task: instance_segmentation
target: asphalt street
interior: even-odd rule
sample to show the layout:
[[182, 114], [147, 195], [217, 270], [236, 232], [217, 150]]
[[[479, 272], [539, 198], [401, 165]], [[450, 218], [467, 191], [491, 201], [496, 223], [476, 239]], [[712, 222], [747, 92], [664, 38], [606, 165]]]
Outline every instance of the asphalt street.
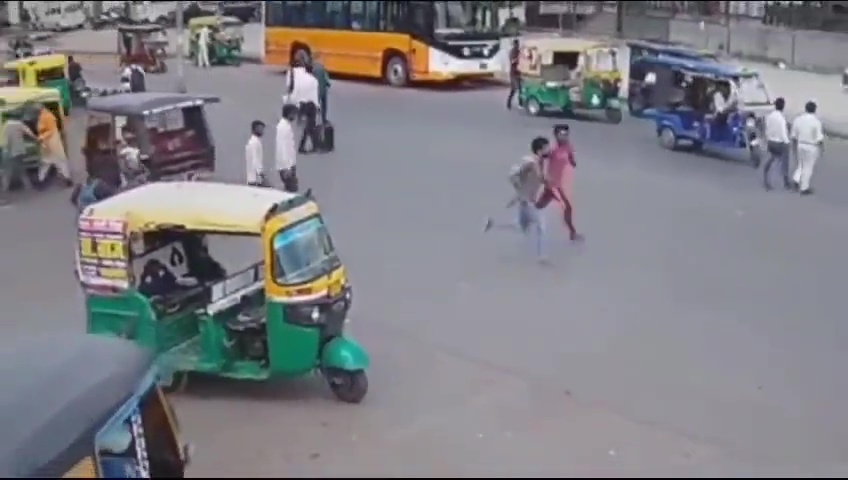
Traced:
[[[315, 191], [353, 281], [356, 294], [351, 329], [372, 353], [371, 390], [363, 405], [351, 406], [335, 402], [319, 378], [259, 385], [194, 378], [187, 393], [174, 397], [186, 434], [198, 446], [191, 476], [242, 477], [316, 476], [633, 475], [846, 475], [848, 452], [848, 381], [841, 372], [848, 359], [844, 287], [848, 233], [848, 144], [830, 142], [814, 181], [818, 194], [807, 198], [779, 191], [763, 192], [759, 173], [739, 162], [660, 149], [650, 124], [628, 119], [621, 125], [569, 121], [577, 149], [576, 223], [586, 236], [586, 244], [574, 247], [549, 211], [551, 266], [536, 265], [523, 239], [508, 232], [481, 233], [485, 215], [508, 215], [503, 206], [510, 194], [505, 173], [527, 150], [532, 136], [549, 134], [555, 121], [504, 110], [505, 90], [396, 90], [365, 83], [338, 82], [332, 87], [330, 110], [338, 134], [335, 154], [300, 158], [301, 184]], [[7, 277], [0, 299], [7, 312], [2, 333], [7, 336], [48, 329], [84, 330], [81, 300], [72, 270], [74, 214], [64, 191], [23, 197], [11, 208], [0, 210], [1, 267]], [[282, 77], [259, 66], [186, 72], [191, 90], [221, 95], [224, 102], [208, 110], [218, 149], [218, 171], [227, 180], [243, 180], [243, 147], [253, 118], [276, 124]], [[173, 77], [149, 78], [150, 88], [171, 88]], [[226, 256], [249, 258], [252, 252], [243, 249]], [[72, 131], [85, 124], [75, 118]], [[91, 71], [92, 80], [107, 73]]]

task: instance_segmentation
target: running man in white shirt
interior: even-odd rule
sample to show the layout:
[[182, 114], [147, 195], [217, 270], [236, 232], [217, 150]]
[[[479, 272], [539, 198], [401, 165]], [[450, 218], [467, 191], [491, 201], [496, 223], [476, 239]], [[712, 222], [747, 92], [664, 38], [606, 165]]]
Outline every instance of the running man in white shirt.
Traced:
[[275, 164], [284, 187], [286, 191], [294, 193], [298, 191], [298, 183], [296, 173], [296, 160], [297, 150], [295, 144], [294, 123], [298, 113], [297, 107], [291, 104], [285, 104], [282, 108], [282, 117], [279, 121], [276, 127], [275, 150]]
[[789, 177], [789, 161], [790, 145], [788, 123], [784, 114], [785, 102], [785, 98], [779, 97], [774, 102], [774, 110], [765, 117], [765, 135], [767, 143], [767, 150], [769, 157], [765, 165], [763, 173], [763, 181], [764, 187], [767, 191], [772, 189], [769, 178], [770, 168], [775, 161], [778, 162], [783, 179], [785, 189], [791, 189], [791, 185]]
[[795, 185], [802, 195], [808, 195], [813, 193], [810, 183], [816, 163], [822, 152], [824, 138], [822, 122], [815, 116], [817, 106], [815, 102], [811, 101], [806, 103], [804, 113], [794, 119], [791, 129], [791, 137], [794, 143], [797, 162], [797, 167], [793, 177]]
[[264, 134], [265, 126], [264, 122], [255, 119], [251, 124], [251, 135], [245, 147], [246, 175], [247, 184], [254, 186], [267, 186], [264, 172], [264, 153], [261, 138]]

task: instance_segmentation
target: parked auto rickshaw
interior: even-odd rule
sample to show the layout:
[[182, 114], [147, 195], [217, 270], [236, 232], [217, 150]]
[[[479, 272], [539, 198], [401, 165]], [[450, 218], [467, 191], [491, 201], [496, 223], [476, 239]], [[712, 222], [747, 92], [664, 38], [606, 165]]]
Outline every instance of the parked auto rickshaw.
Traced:
[[211, 65], [229, 65], [238, 66], [241, 62], [241, 54], [244, 37], [243, 30], [243, 23], [237, 17], [221, 16], [205, 16], [191, 19], [189, 23], [189, 57], [196, 62], [197, 49], [199, 32], [204, 27], [209, 28], [211, 34], [209, 48], [209, 60]]
[[[57, 90], [48, 88], [1, 87], [0, 92], [0, 162], [0, 166], [6, 168], [5, 143], [5, 124], [10, 115], [16, 116], [29, 126], [30, 130], [37, 133], [37, 120], [38, 114], [37, 105], [42, 105], [53, 113], [56, 117], [63, 145], [67, 151], [65, 128], [65, 114], [61, 95]], [[28, 153], [23, 162], [24, 172], [29, 178], [31, 182], [35, 185], [41, 163], [41, 147], [37, 142], [28, 143]]]
[[4, 428], [0, 431], [0, 475], [6, 478], [183, 478], [189, 461], [189, 448], [182, 442], [174, 410], [157, 384], [157, 371], [153, 354], [129, 341], [82, 334], [56, 334], [4, 340], [0, 347], [0, 380], [4, 386], [0, 395], [0, 420]]
[[139, 150], [142, 161], [149, 172], [151, 180], [165, 180], [207, 177], [214, 172], [216, 157], [214, 142], [205, 115], [205, 104], [220, 102], [220, 98], [212, 96], [171, 93], [144, 92], [140, 93], [122, 93], [109, 96], [89, 98], [87, 107], [88, 117], [82, 152], [85, 158], [87, 172], [118, 187], [121, 183], [121, 174], [117, 158], [121, 139]]
[[542, 38], [527, 40], [523, 46], [519, 63], [521, 79], [520, 101], [530, 115], [538, 115], [547, 110], [572, 114], [595, 111], [603, 111], [607, 120], [613, 123], [620, 123], [622, 119], [621, 104], [619, 97], [621, 78], [618, 62], [618, 49], [608, 44], [592, 40], [572, 38]]
[[72, 107], [71, 90], [71, 85], [67, 75], [67, 57], [62, 54], [49, 54], [51, 55], [32, 56], [12, 61], [5, 64], [3, 69], [15, 71], [18, 75], [17, 85], [23, 87], [34, 87], [55, 88], [62, 96], [62, 106], [65, 112], [70, 112]]
[[152, 24], [120, 25], [117, 30], [118, 36], [117, 49], [120, 65], [136, 64], [143, 67], [146, 73], [165, 73], [167, 69], [166, 56], [166, 49], [169, 43], [163, 26]]
[[[126, 337], [156, 353], [163, 375], [163, 385], [175, 390], [185, 384], [187, 372], [198, 372], [237, 379], [259, 381], [279, 377], [298, 377], [320, 370], [339, 400], [358, 404], [367, 393], [368, 354], [355, 340], [344, 334], [352, 299], [351, 286], [318, 207], [310, 192], [300, 196], [269, 188], [211, 182], [153, 182], [123, 192], [85, 208], [79, 219], [78, 273], [86, 298], [88, 333]], [[255, 263], [226, 270], [215, 242], [231, 242], [245, 238], [256, 251]]]

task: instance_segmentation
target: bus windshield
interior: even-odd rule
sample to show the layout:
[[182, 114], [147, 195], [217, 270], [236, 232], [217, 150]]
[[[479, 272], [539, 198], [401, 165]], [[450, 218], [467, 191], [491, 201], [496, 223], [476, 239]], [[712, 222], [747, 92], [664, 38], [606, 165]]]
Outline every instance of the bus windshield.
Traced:
[[489, 31], [493, 29], [493, 23], [494, 12], [486, 7], [485, 2], [443, 1], [433, 2], [434, 14], [434, 29], [436, 34], [442, 34], [461, 33], [471, 31]]
[[273, 237], [274, 260], [274, 275], [277, 282], [281, 285], [291, 285], [305, 283], [326, 274], [339, 266], [340, 262], [323, 221], [319, 217], [315, 217], [279, 232]]

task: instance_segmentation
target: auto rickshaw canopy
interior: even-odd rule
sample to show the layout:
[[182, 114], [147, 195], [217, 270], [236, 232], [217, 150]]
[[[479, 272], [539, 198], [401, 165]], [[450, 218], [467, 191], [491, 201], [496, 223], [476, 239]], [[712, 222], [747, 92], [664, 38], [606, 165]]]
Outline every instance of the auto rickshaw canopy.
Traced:
[[209, 103], [218, 103], [221, 99], [215, 96], [172, 93], [150, 92], [142, 92], [138, 93], [126, 93], [92, 98], [87, 102], [87, 111], [105, 113], [121, 116], [142, 115], [147, 115], [176, 108], [184, 108], [203, 105]]
[[128, 341], [110, 337], [63, 333], [26, 338], [4, 339], [0, 346], [0, 422], [0, 475], [6, 478], [36, 477], [45, 478], [58, 478], [73, 470], [78, 473], [88, 473], [87, 477], [97, 477], [93, 460], [95, 437], [103, 426], [134, 394], [154, 366], [154, 357], [152, 353]]
[[559, 53], [582, 53], [594, 49], [602, 49], [606, 48], [614, 50], [615, 46], [606, 42], [592, 39], [551, 37], [549, 38], [534, 38], [524, 41], [522, 47], [522, 53], [519, 60], [519, 72], [524, 75], [539, 75], [543, 66], [554, 64], [554, 54]]
[[177, 181], [173, 182], [151, 182], [121, 193], [88, 207], [82, 214], [84, 218], [125, 221], [130, 232], [153, 231], [168, 228], [179, 228], [194, 231], [227, 234], [260, 235], [267, 218], [282, 204], [299, 196], [272, 188], [255, 187], [244, 185], [208, 182]]
[[67, 64], [67, 57], [63, 54], [49, 54], [47, 55], [33, 56], [14, 60], [6, 63], [3, 68], [17, 70], [23, 67], [30, 67], [39, 70], [57, 68], [65, 68]]
[[124, 33], [147, 34], [153, 33], [166, 30], [163, 26], [157, 24], [151, 23], [147, 23], [143, 24], [123, 25], [118, 25], [117, 30], [119, 34]]
[[32, 103], [61, 102], [62, 100], [61, 94], [58, 90], [51, 88], [19, 87], [0, 87], [0, 111], [8, 110], [10, 108], [15, 108], [23, 104]]
[[240, 19], [230, 16], [205, 16], [199, 17], [192, 18], [188, 23], [189, 30], [196, 30], [206, 26], [206, 27], [229, 26], [240, 26], [244, 24]]

